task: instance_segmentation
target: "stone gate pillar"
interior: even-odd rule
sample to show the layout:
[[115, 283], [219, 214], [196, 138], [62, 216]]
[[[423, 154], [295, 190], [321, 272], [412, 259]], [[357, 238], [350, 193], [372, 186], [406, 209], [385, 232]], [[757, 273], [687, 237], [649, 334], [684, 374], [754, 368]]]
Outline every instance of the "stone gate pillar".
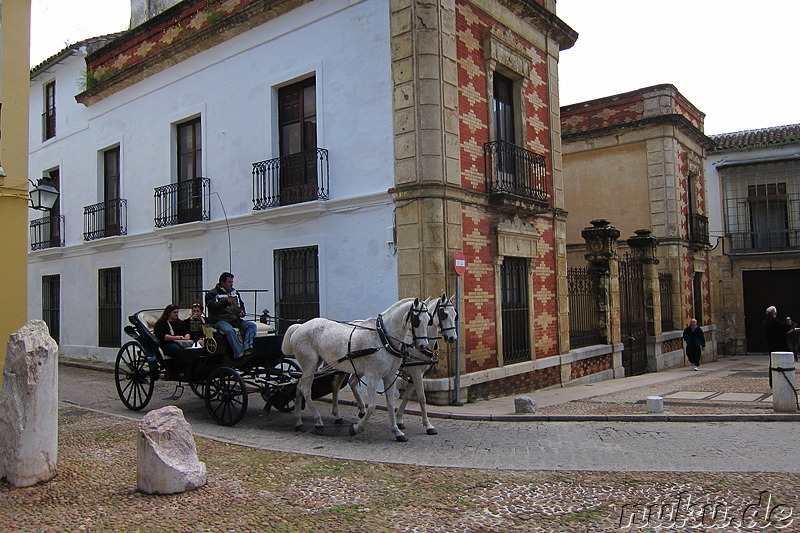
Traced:
[[626, 240], [634, 259], [642, 264], [644, 291], [644, 301], [646, 320], [646, 328], [648, 337], [662, 334], [661, 319], [660, 290], [657, 266], [659, 262], [657, 255], [658, 240], [649, 229], [635, 230], [635, 236]]
[[580, 233], [586, 242], [587, 253], [585, 255], [590, 272], [598, 278], [598, 314], [600, 322], [599, 326], [601, 337], [606, 344], [613, 344], [621, 342], [619, 295], [619, 270], [617, 250], [617, 242], [620, 232], [605, 219], [597, 219], [591, 221], [592, 226], [586, 228]]

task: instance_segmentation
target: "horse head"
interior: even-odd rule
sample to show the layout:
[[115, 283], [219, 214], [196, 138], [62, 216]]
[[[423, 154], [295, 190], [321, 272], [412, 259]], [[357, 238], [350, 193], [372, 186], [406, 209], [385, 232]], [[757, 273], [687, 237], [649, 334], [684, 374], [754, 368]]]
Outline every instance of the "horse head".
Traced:
[[434, 320], [438, 323], [439, 331], [443, 339], [449, 343], [454, 343], [457, 339], [457, 327], [458, 313], [453, 301], [453, 297], [448, 298], [444, 292], [437, 300], [432, 313]]
[[410, 323], [411, 329], [411, 333], [414, 348], [421, 350], [429, 349], [428, 334], [428, 327], [433, 324], [433, 317], [430, 313], [425, 303], [417, 298], [415, 298], [406, 317], [406, 321]]

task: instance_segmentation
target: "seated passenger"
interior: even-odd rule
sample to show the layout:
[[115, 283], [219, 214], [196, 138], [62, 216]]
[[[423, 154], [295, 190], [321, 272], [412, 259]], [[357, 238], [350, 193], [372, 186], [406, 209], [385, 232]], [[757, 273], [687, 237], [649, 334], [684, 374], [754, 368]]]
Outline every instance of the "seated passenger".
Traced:
[[178, 318], [180, 307], [170, 304], [164, 310], [161, 316], [154, 325], [154, 334], [159, 341], [163, 352], [167, 356], [172, 357], [180, 361], [185, 347], [191, 346], [192, 342], [190, 338], [189, 330], [185, 322]]
[[[256, 324], [242, 319], [246, 314], [244, 303], [233, 287], [234, 275], [229, 272], [223, 272], [219, 278], [219, 283], [211, 290], [206, 293], [205, 300], [209, 321], [215, 324], [219, 330], [224, 334], [234, 354], [236, 360], [252, 353], [253, 343], [257, 330]], [[238, 336], [234, 328], [239, 328], [243, 331], [244, 341], [243, 345], [239, 340]]]
[[202, 305], [198, 303], [193, 303], [191, 309], [191, 316], [184, 321], [188, 329], [191, 339], [197, 344], [202, 345], [204, 341], [204, 335], [202, 327], [206, 322], [203, 316], [203, 309]]

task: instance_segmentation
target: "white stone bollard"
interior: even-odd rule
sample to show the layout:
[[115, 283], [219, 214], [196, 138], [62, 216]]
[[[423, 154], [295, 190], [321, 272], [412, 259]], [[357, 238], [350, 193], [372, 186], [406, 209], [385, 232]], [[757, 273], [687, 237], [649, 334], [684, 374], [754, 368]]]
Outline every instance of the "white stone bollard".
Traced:
[[646, 398], [647, 413], [663, 413], [664, 404], [663, 401], [663, 397], [657, 396], [650, 396]]
[[515, 414], [535, 414], [537, 409], [536, 403], [534, 399], [526, 396], [523, 396], [515, 398]]
[[0, 476], [16, 487], [27, 487], [53, 479], [57, 471], [58, 417], [58, 346], [50, 336], [46, 323], [40, 320], [32, 320], [10, 336], [7, 346], [7, 353], [3, 373], [3, 382], [0, 394]]
[[770, 367], [773, 396], [773, 410], [777, 413], [793, 413], [797, 412], [797, 397], [794, 389], [795, 385], [795, 368], [794, 354], [791, 352], [771, 352]]
[[193, 490], [206, 484], [206, 465], [199, 461], [191, 427], [185, 419], [181, 410], [174, 406], [167, 406], [148, 413], [139, 423], [139, 434], [137, 444], [137, 486], [140, 491], [149, 494], [171, 494]]

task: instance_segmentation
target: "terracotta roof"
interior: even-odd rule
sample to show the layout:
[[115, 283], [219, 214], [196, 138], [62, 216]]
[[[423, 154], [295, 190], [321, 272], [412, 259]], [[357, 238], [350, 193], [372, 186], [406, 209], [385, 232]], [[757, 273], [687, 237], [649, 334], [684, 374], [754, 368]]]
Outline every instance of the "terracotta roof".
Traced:
[[800, 124], [788, 125], [723, 134], [713, 135], [709, 136], [716, 144], [715, 152], [742, 150], [750, 148], [791, 144], [800, 144]]
[[76, 51], [85, 46], [87, 49], [87, 53], [90, 53], [125, 33], [126, 32], [118, 32], [85, 39], [69, 45], [55, 54], [51, 56], [29, 70], [31, 79], [42, 71], [46, 70], [50, 66], [58, 62], [69, 55], [74, 51]]

